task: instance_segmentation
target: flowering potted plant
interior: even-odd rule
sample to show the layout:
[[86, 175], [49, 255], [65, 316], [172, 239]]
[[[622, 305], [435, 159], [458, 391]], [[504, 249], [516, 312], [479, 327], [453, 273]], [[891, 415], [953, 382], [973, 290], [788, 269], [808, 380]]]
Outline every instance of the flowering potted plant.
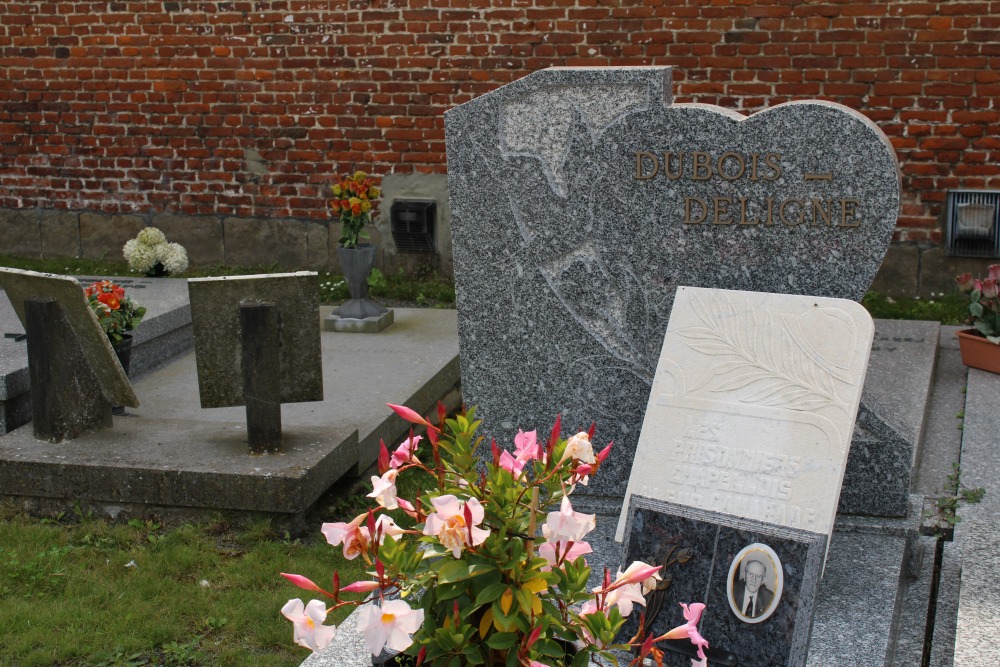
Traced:
[[184, 247], [176, 243], [168, 243], [162, 231], [155, 227], [146, 227], [138, 233], [137, 237], [126, 242], [123, 248], [123, 254], [131, 269], [151, 277], [158, 277], [181, 272], [188, 268], [188, 257]]
[[988, 266], [988, 276], [982, 279], [973, 278], [972, 273], [964, 273], [956, 277], [959, 289], [969, 297], [969, 315], [968, 322], [975, 328], [957, 333], [964, 365], [1000, 374], [1000, 297], [1000, 264]]
[[146, 308], [135, 304], [130, 297], [126, 296], [123, 288], [110, 280], [101, 280], [93, 283], [84, 289], [89, 305], [96, 315], [101, 326], [114, 346], [131, 337], [127, 332], [131, 331], [137, 328], [146, 312]]
[[[390, 406], [401, 417], [426, 428], [426, 441], [413, 433], [391, 454], [382, 442], [371, 498], [377, 506], [348, 523], [326, 523], [321, 528], [329, 543], [342, 548], [345, 559], [363, 558], [370, 578], [342, 586], [336, 572], [329, 591], [301, 575], [283, 574], [291, 583], [332, 600], [330, 609], [320, 600], [290, 600], [281, 612], [294, 623], [294, 641], [315, 651], [331, 643], [337, 629], [323, 623], [330, 610], [360, 603], [340, 599], [343, 592], [368, 594], [367, 604], [359, 610], [358, 626], [376, 665], [388, 660], [407, 665], [510, 667], [583, 667], [597, 654], [618, 666], [613, 650], [633, 650], [636, 656], [629, 664], [638, 666], [649, 655], [662, 665], [658, 640], [689, 638], [698, 648], [698, 665], [707, 665], [704, 650], [709, 644], [696, 630], [704, 604], [683, 605], [687, 623], [659, 637], [637, 637], [616, 644], [616, 636], [635, 605], [645, 605], [644, 595], [656, 585], [661, 567], [635, 562], [612, 578], [606, 568], [600, 586], [587, 590], [590, 569], [584, 557], [593, 551], [584, 538], [595, 526], [595, 516], [574, 512], [569, 498], [577, 484], [586, 484], [609, 455], [611, 444], [595, 455], [591, 442], [593, 429], [562, 439], [558, 417], [547, 442], [539, 440], [535, 431], [517, 433], [513, 454], [491, 442], [492, 460], [478, 469], [476, 453], [484, 438], [476, 435], [475, 409], [448, 420], [439, 405], [437, 426], [406, 407]], [[418, 490], [410, 499], [401, 496], [396, 483], [404, 476], [416, 478]]]
[[360, 242], [369, 237], [364, 228], [370, 223], [374, 202], [380, 195], [380, 191], [364, 171], [357, 171], [351, 176], [345, 175], [343, 179], [332, 187], [333, 198], [330, 203], [331, 211], [341, 222], [341, 232], [337, 253], [350, 292], [351, 300], [334, 311], [335, 315], [343, 318], [360, 319], [383, 316], [388, 309], [367, 299], [368, 289], [368, 277], [374, 265], [375, 253], [375, 244]]

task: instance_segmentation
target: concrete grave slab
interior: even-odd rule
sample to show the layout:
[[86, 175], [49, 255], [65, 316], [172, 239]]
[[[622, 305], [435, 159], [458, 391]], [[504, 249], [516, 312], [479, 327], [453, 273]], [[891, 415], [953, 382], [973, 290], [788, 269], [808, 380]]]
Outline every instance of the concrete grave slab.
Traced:
[[25, 325], [24, 300], [31, 298], [55, 298], [61, 308], [80, 346], [89, 367], [97, 379], [105, 399], [111, 404], [138, 407], [138, 400], [116, 357], [109, 341], [88, 303], [80, 284], [72, 277], [6, 268], [0, 268], [0, 286], [6, 293], [22, 325]]
[[[832, 528], [874, 330], [872, 319], [860, 305], [850, 300], [682, 287], [677, 290], [625, 497], [636, 494], [712, 511], [829, 535]], [[624, 538], [624, 515], [619, 523], [617, 538]]]
[[280, 403], [288, 403], [323, 400], [323, 392], [318, 315], [318, 275], [314, 272], [291, 273], [192, 279], [188, 281], [198, 369], [198, 383], [203, 409], [245, 405], [240, 336], [239, 309], [242, 304], [274, 303], [281, 311], [280, 337]]
[[553, 68], [531, 74], [446, 113], [446, 131], [455, 269], [464, 392], [498, 440], [511, 438], [520, 425], [543, 423], [560, 412], [567, 427], [599, 426], [598, 439], [616, 441], [620, 454], [590, 491], [618, 496], [629, 470], [675, 288], [684, 285], [860, 299], [875, 275], [892, 237], [899, 206], [899, 177], [894, 151], [884, 134], [869, 119], [845, 107], [822, 101], [782, 104], [748, 117], [715, 106], [672, 103], [669, 67], [634, 68]]
[[923, 434], [937, 355], [940, 324], [933, 322], [878, 320], [870, 359], [838, 508], [840, 513], [885, 516], [905, 516], [913, 471]]
[[[57, 446], [33, 440], [29, 425], [0, 437], [0, 496], [30, 509], [67, 509], [77, 502], [104, 515], [126, 510], [142, 513], [169, 507], [225, 509], [279, 513], [301, 512], [342, 475], [358, 474], [376, 461], [379, 438], [394, 443], [411, 427], [384, 404], [404, 404], [428, 415], [440, 399], [457, 408], [458, 354], [455, 311], [398, 308], [396, 325], [379, 336], [322, 333], [324, 385], [341, 390], [329, 392], [324, 402], [282, 405], [286, 452], [279, 455], [249, 455], [246, 450], [245, 412], [240, 406], [202, 410], [195, 390], [197, 376], [194, 352], [180, 355], [134, 383], [143, 405], [115, 421], [112, 429]], [[329, 308], [323, 306], [311, 324], [317, 331]]]

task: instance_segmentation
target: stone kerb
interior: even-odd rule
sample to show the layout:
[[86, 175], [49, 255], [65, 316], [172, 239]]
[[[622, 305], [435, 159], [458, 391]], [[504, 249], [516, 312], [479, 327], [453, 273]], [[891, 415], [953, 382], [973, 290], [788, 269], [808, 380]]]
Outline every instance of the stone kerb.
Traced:
[[618, 496], [627, 477], [675, 289], [681, 285], [860, 299], [871, 282], [890, 242], [899, 206], [899, 175], [894, 153], [884, 134], [864, 116], [837, 104], [815, 101], [781, 105], [747, 117], [718, 107], [671, 103], [669, 67], [639, 68], [556, 68], [537, 72], [446, 113], [446, 129], [463, 389], [468, 404], [477, 404], [490, 432], [509, 441], [520, 426], [548, 422], [559, 412], [568, 428], [585, 428], [596, 420], [598, 440], [615, 440], [618, 452], [591, 492]]

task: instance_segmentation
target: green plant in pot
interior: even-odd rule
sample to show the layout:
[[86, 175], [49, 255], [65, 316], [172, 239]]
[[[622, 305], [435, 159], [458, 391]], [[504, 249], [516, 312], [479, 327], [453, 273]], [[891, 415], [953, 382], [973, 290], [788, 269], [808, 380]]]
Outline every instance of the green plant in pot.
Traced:
[[963, 273], [955, 278], [961, 292], [969, 296], [969, 316], [967, 323], [972, 325], [973, 329], [958, 332], [963, 362], [968, 366], [1000, 374], [1000, 264], [988, 266], [988, 275], [984, 278], [975, 278], [969, 273]]
[[[110, 340], [116, 356], [126, 376], [129, 372], [132, 349], [132, 336], [130, 332], [137, 328], [146, 312], [146, 307], [136, 305], [130, 297], [126, 296], [124, 288], [110, 280], [101, 280], [93, 283], [84, 289], [85, 295], [103, 330]], [[125, 411], [124, 406], [112, 406], [112, 414], [123, 415]]]
[[[333, 640], [337, 629], [324, 623], [328, 611], [347, 605], [359, 605], [357, 624], [375, 664], [447, 667], [584, 667], [597, 655], [609, 664], [620, 664], [613, 650], [636, 652], [629, 665], [640, 665], [647, 656], [662, 664], [658, 641], [683, 639], [694, 643], [699, 660], [692, 663], [705, 667], [707, 642], [697, 631], [704, 604], [682, 605], [686, 623], [658, 637], [640, 635], [626, 641], [615, 640], [626, 619], [657, 584], [662, 567], [636, 562], [614, 577], [606, 569], [601, 584], [588, 589], [589, 568], [585, 556], [593, 551], [584, 538], [596, 525], [596, 517], [574, 511], [569, 498], [577, 484], [586, 484], [610, 454], [611, 444], [596, 454], [592, 445], [593, 429], [563, 439], [558, 417], [547, 442], [534, 432], [518, 432], [512, 452], [492, 442], [483, 466], [477, 465], [477, 453], [483, 442], [474, 408], [449, 420], [439, 405], [437, 425], [404, 406], [390, 406], [400, 417], [426, 429], [426, 439], [412, 433], [392, 454], [382, 443], [378, 464], [379, 476], [372, 476], [374, 507], [350, 522], [324, 523], [322, 531], [331, 545], [342, 548], [345, 559], [362, 558], [369, 567], [368, 578], [342, 586], [335, 572], [329, 592], [302, 575], [283, 574], [291, 583], [332, 600], [330, 610], [322, 600], [289, 600], [281, 611], [293, 624], [296, 643], [320, 651]], [[395, 485], [402, 475], [414, 479], [417, 490], [407, 499]], [[365, 602], [341, 600], [342, 593], [367, 594]]]

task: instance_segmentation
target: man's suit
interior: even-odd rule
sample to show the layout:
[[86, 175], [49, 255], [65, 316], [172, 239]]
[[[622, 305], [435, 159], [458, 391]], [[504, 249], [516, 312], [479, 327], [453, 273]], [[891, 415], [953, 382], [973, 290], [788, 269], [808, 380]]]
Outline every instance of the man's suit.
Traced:
[[[770, 605], [773, 599], [773, 592], [762, 584], [757, 588], [757, 596], [755, 608], [751, 613], [746, 615], [752, 617], [760, 616]], [[737, 581], [733, 588], [734, 600], [743, 613], [744, 596], [746, 592], [744, 581]]]

